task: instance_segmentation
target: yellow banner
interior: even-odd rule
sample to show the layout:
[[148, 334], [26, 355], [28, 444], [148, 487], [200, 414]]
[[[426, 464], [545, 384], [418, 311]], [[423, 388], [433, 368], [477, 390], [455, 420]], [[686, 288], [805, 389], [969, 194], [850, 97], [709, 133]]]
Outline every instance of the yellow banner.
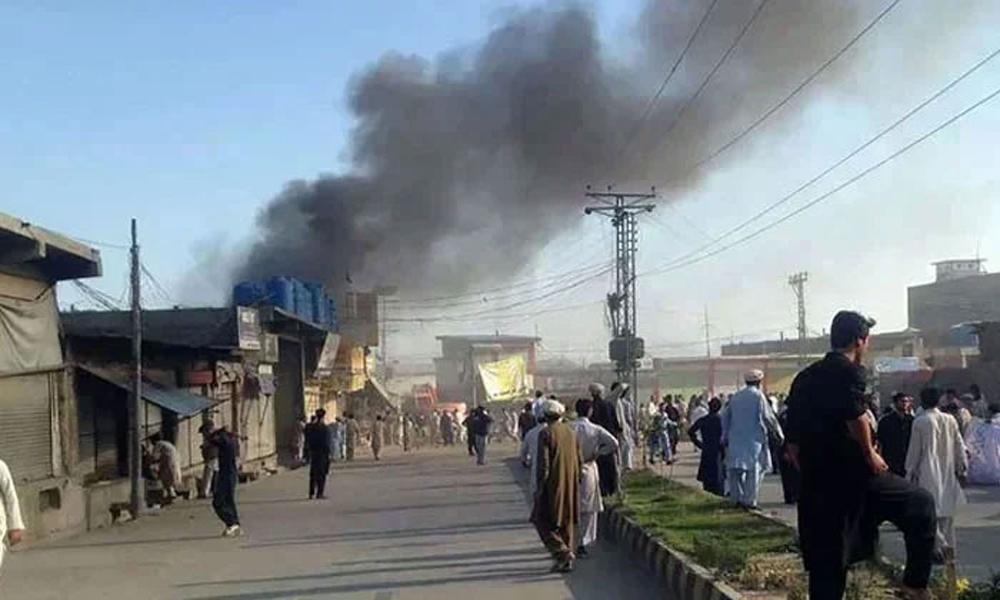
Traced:
[[519, 354], [496, 362], [478, 364], [478, 370], [489, 402], [507, 402], [530, 396], [531, 382], [528, 374], [524, 357]]

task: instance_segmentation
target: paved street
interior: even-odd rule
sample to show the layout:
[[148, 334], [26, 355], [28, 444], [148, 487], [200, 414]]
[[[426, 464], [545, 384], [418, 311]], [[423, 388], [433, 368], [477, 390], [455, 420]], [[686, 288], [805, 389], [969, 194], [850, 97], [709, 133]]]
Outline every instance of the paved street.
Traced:
[[158, 598], [257, 600], [301, 598], [329, 598], [389, 600], [467, 598], [478, 600], [509, 598], [641, 599], [666, 597], [651, 577], [607, 547], [601, 547], [569, 577], [548, 575], [549, 563], [529, 523], [523, 488], [515, 481], [523, 475], [521, 467], [505, 457], [515, 454], [513, 445], [490, 448], [494, 455], [491, 465], [479, 468], [459, 450], [438, 450], [405, 457], [393, 452], [379, 465], [366, 459], [346, 467], [335, 465], [327, 501], [305, 501], [306, 470], [281, 474], [241, 488], [239, 497], [246, 536], [239, 539], [219, 539], [220, 526], [205, 501], [184, 503], [155, 517], [12, 554], [0, 582], [0, 598], [99, 600]]
[[[984, 581], [994, 571], [1000, 570], [1000, 487], [974, 487], [966, 490], [969, 504], [961, 508], [956, 521], [957, 527], [959, 569], [962, 576]], [[795, 526], [797, 517], [795, 506], [784, 505], [780, 477], [776, 475], [768, 475], [762, 488], [760, 509]], [[698, 456], [690, 443], [683, 443], [679, 451], [680, 456], [672, 471], [661, 471], [687, 483], [700, 487], [696, 479]], [[900, 563], [905, 559], [905, 549], [902, 542], [902, 537], [891, 525], [885, 525], [882, 534], [883, 548], [889, 557]]]

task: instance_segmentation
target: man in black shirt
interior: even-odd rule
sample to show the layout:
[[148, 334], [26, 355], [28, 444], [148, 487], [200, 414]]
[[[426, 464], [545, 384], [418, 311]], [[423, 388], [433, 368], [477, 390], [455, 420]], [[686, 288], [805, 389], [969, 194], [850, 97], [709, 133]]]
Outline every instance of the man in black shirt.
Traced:
[[[621, 442], [621, 436], [623, 429], [618, 419], [616, 407], [613, 403], [604, 398], [605, 390], [604, 386], [598, 383], [593, 383], [588, 387], [593, 401], [593, 412], [591, 418], [591, 422], [602, 427], [611, 433]], [[605, 454], [597, 457], [597, 463], [599, 474], [600, 491], [602, 496], [606, 497], [614, 495], [618, 489], [618, 453]]]
[[308, 449], [310, 466], [309, 481], [309, 498], [325, 499], [325, 483], [329, 472], [331, 448], [329, 427], [325, 424], [325, 409], [317, 409], [316, 414], [316, 419], [305, 427], [306, 446]]
[[224, 522], [225, 528], [222, 536], [233, 537], [241, 534], [241, 528], [236, 503], [236, 490], [238, 482], [238, 473], [237, 458], [239, 450], [236, 438], [223, 426], [208, 433], [207, 443], [212, 445], [216, 452], [218, 463], [218, 471], [215, 476], [212, 494], [212, 505], [218, 517]]
[[888, 465], [890, 472], [905, 478], [905, 464], [910, 438], [913, 421], [912, 406], [912, 396], [898, 391], [893, 397], [893, 406], [891, 411], [879, 421], [877, 434], [880, 450]]
[[865, 403], [866, 372], [861, 363], [868, 346], [868, 335], [874, 321], [854, 312], [842, 311], [835, 316], [831, 329], [831, 352], [799, 374], [793, 383], [788, 401], [787, 457], [800, 469], [801, 481], [798, 516], [800, 542], [805, 567], [809, 574], [810, 597], [814, 600], [841, 599], [844, 593], [848, 566], [874, 556], [879, 526], [884, 520], [894, 523], [904, 534], [907, 552], [904, 586], [911, 597], [930, 598], [927, 590], [936, 528], [936, 517], [933, 498], [926, 492], [898, 476], [888, 473], [888, 466], [875, 449], [874, 434]]
[[476, 407], [473, 411], [470, 417], [467, 418], [465, 423], [473, 440], [473, 446], [477, 460], [477, 464], [481, 466], [486, 464], [486, 460], [485, 456], [487, 443], [491, 425], [493, 420], [484, 407]]

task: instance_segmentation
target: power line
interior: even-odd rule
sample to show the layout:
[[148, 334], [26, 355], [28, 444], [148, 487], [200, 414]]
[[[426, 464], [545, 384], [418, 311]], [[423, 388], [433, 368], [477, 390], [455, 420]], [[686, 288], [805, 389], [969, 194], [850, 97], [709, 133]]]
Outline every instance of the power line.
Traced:
[[599, 263], [547, 276], [523, 280], [518, 282], [513, 282], [500, 286], [457, 294], [433, 297], [416, 298], [408, 300], [404, 299], [399, 300], [403, 304], [413, 305], [423, 303], [431, 303], [439, 301], [448, 301], [463, 298], [480, 297], [491, 292], [501, 291], [505, 291], [538, 284], [540, 282], [564, 278], [568, 276], [603, 268], [607, 265], [603, 263]]
[[[754, 231], [712, 251], [675, 264], [668, 264], [641, 274], [640, 276], [670, 272], [704, 260], [757, 237], [769, 230], [785, 222], [846, 188], [905, 153], [993, 99], [1000, 94], [1000, 87], [989, 94], [913, 141], [881, 160], [823, 194], [776, 220]], [[757, 215], [750, 220], [757, 220]]]
[[753, 223], [785, 203], [888, 134], [921, 110], [939, 98], [952, 89], [958, 84], [1000, 54], [999, 48], [965, 71], [942, 88], [908, 111], [903, 115], [871, 138], [847, 153], [840, 159], [795, 189], [751, 217], [692, 251], [670, 262], [662, 268], [666, 267], [673, 263], [682, 262], [710, 248], [717, 243], [742, 230], [748, 225]]
[[130, 250], [130, 246], [126, 245], [87, 239], [88, 238], [74, 237], [72, 239], [85, 244], [119, 250]]
[[665, 144], [667, 139], [678, 124], [690, 106], [692, 106], [706, 88], [723, 65], [728, 59], [753, 25], [757, 20], [763, 9], [771, 0], [762, 0], [755, 9], [751, 17], [744, 25], [737, 36], [694, 93], [681, 107], [663, 135], [664, 139], [659, 145], [660, 148]]
[[644, 122], [648, 119], [663, 93], [690, 49], [717, 4], [719, 0], [713, 0], [710, 4], [689, 37], [684, 47], [676, 59], [654, 95], [648, 100], [643, 112], [624, 140], [616, 155], [612, 165], [611, 174], [615, 173], [620, 163], [627, 155], [632, 143]]
[[728, 150], [738, 143], [785, 106], [803, 90], [819, 77], [825, 70], [838, 60], [888, 15], [902, 0], [893, 0], [877, 15], [850, 40], [794, 88], [791, 92], [770, 108], [734, 137], [706, 156], [686, 169], [680, 174], [667, 180], [663, 185], [667, 185], [682, 180], [692, 173]]
[[554, 296], [576, 288], [609, 272], [613, 267], [608, 266], [597, 272], [579, 279], [572, 283], [533, 298], [493, 309], [482, 311], [450, 316], [424, 317], [417, 317], [398, 320], [405, 322], [422, 322], [420, 323], [447, 321], [478, 320], [483, 320], [498, 316], [502, 316], [502, 312], [516, 308]]
[[[543, 285], [533, 288], [525, 289], [504, 294], [493, 295], [479, 294], [478, 297], [466, 300], [457, 300], [450, 302], [430, 302], [424, 303], [400, 302], [393, 305], [403, 309], [414, 310], [436, 310], [457, 307], [479, 305], [486, 303], [514, 299], [529, 295], [537, 294], [548, 289], [559, 286], [579, 276], [585, 276], [593, 273], [600, 269], [607, 268], [607, 263], [575, 271], [571, 271], [563, 274]], [[536, 283], [545, 280], [540, 278]]]

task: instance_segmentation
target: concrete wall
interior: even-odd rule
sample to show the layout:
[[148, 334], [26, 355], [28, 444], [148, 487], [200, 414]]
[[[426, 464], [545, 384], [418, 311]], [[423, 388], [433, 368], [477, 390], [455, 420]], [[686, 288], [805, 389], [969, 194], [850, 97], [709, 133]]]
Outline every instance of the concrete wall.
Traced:
[[946, 330], [952, 326], [965, 322], [992, 321], [1000, 320], [1000, 273], [995, 273], [912, 287], [908, 288], [908, 310], [910, 327], [929, 331]]

